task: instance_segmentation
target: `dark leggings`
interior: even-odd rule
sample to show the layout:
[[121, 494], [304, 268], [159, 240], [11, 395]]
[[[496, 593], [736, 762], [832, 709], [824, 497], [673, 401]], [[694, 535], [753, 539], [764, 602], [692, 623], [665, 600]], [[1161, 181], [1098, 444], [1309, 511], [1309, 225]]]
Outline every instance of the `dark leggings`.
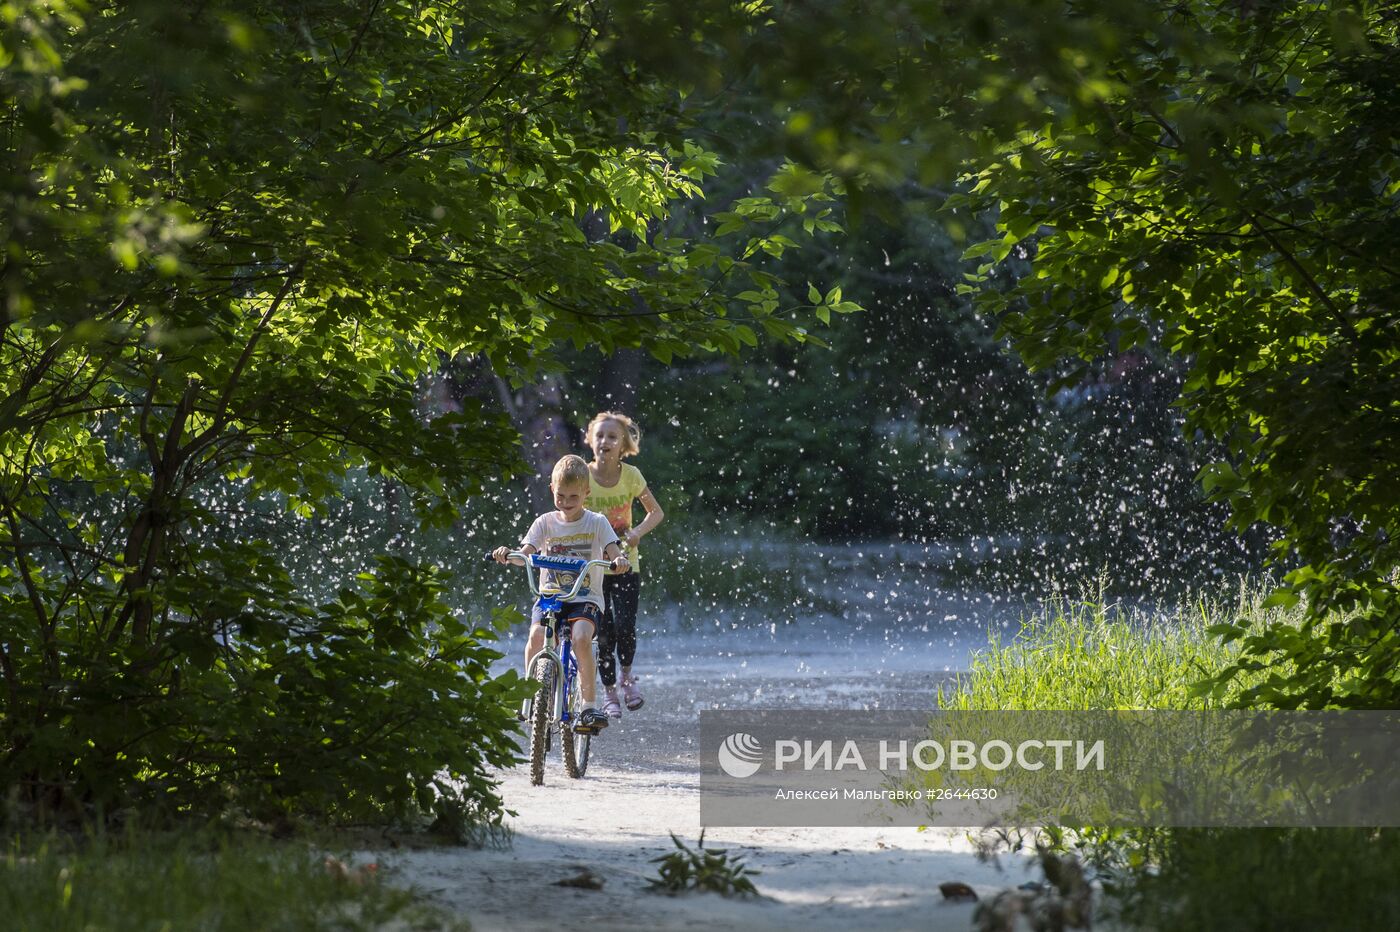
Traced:
[[619, 660], [622, 667], [631, 668], [636, 650], [636, 618], [638, 605], [640, 581], [637, 573], [629, 573], [604, 576], [605, 611], [597, 633], [598, 663], [599, 674], [604, 687], [614, 687], [617, 682], [616, 664]]

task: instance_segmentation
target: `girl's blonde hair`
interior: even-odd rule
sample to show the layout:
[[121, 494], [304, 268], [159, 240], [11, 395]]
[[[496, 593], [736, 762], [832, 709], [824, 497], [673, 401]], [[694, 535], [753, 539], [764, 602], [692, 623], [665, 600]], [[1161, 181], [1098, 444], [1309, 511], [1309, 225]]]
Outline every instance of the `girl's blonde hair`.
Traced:
[[640, 447], [640, 429], [634, 420], [628, 416], [619, 412], [603, 411], [595, 415], [588, 425], [585, 432], [585, 441], [592, 450], [595, 429], [604, 421], [613, 420], [619, 423], [623, 429], [624, 437], [620, 457], [626, 457], [639, 453]]

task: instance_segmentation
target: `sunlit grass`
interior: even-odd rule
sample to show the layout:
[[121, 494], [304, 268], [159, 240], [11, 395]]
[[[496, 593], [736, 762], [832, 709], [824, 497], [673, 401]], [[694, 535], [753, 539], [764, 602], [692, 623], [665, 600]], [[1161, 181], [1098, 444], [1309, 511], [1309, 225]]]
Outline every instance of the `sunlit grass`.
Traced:
[[958, 710], [1147, 709], [1199, 709], [1220, 707], [1257, 680], [1241, 676], [1224, 696], [1212, 699], [1189, 696], [1191, 685], [1223, 669], [1239, 655], [1238, 641], [1227, 646], [1206, 630], [1210, 625], [1238, 620], [1254, 631], [1273, 621], [1301, 619], [1301, 612], [1262, 607], [1266, 588], [1245, 584], [1231, 597], [1198, 597], [1148, 611], [1108, 601], [1100, 587], [1075, 597], [1061, 595], [1044, 602], [1009, 643], [994, 633], [988, 647], [975, 653], [966, 674], [942, 697], [941, 707]]
[[[1321, 828], [1257, 829], [1119, 829], [1084, 827], [1069, 832], [1038, 833], [1093, 865], [1105, 886], [1113, 891], [1113, 907], [1123, 928], [1160, 930], [1396, 928], [1400, 921], [1400, 890], [1392, 881], [1400, 872], [1400, 834], [1391, 829]], [[1232, 596], [1200, 597], [1149, 612], [1114, 604], [1099, 589], [1044, 602], [1009, 643], [996, 638], [973, 658], [968, 673], [942, 698], [942, 707], [956, 710], [1147, 709], [1209, 709], [1222, 707], [1266, 672], [1240, 677], [1223, 696], [1207, 699], [1190, 695], [1191, 684], [1221, 670], [1238, 656], [1238, 642], [1226, 646], [1206, 630], [1210, 625], [1235, 621], [1254, 631], [1271, 622], [1300, 622], [1302, 611], [1263, 607], [1267, 586], [1244, 584]]]
[[29, 842], [12, 840], [0, 863], [0, 926], [27, 932], [158, 930], [294, 930], [463, 929], [467, 927], [422, 904], [414, 895], [380, 881], [378, 865], [350, 864], [298, 843], [276, 843], [262, 839], [175, 835], [162, 833], [118, 838], [104, 837], [75, 840], [55, 835]]

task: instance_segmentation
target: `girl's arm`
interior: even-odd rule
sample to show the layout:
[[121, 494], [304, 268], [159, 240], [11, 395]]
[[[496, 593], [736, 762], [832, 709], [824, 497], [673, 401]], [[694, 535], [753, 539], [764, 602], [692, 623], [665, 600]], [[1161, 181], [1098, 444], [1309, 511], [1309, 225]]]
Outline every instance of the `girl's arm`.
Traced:
[[627, 542], [629, 546], [635, 546], [641, 538], [662, 523], [664, 519], [664, 511], [648, 486], [638, 495], [637, 500], [641, 502], [646, 512], [644, 519], [627, 533]]
[[626, 572], [630, 567], [630, 562], [620, 548], [617, 542], [613, 541], [608, 544], [604, 549], [604, 557], [610, 560], [613, 564], [612, 569], [614, 573]]

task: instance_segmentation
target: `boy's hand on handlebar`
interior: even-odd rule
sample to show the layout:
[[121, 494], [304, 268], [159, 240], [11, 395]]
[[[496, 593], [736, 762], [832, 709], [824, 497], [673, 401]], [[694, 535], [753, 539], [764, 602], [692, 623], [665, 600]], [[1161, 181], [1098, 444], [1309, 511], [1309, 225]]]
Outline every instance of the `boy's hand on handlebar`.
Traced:
[[611, 568], [614, 573], [623, 573], [630, 569], [630, 563], [625, 555], [620, 555], [611, 561]]
[[501, 564], [507, 564], [510, 551], [508, 547], [503, 546], [497, 548], [491, 553], [491, 557], [497, 562]]

